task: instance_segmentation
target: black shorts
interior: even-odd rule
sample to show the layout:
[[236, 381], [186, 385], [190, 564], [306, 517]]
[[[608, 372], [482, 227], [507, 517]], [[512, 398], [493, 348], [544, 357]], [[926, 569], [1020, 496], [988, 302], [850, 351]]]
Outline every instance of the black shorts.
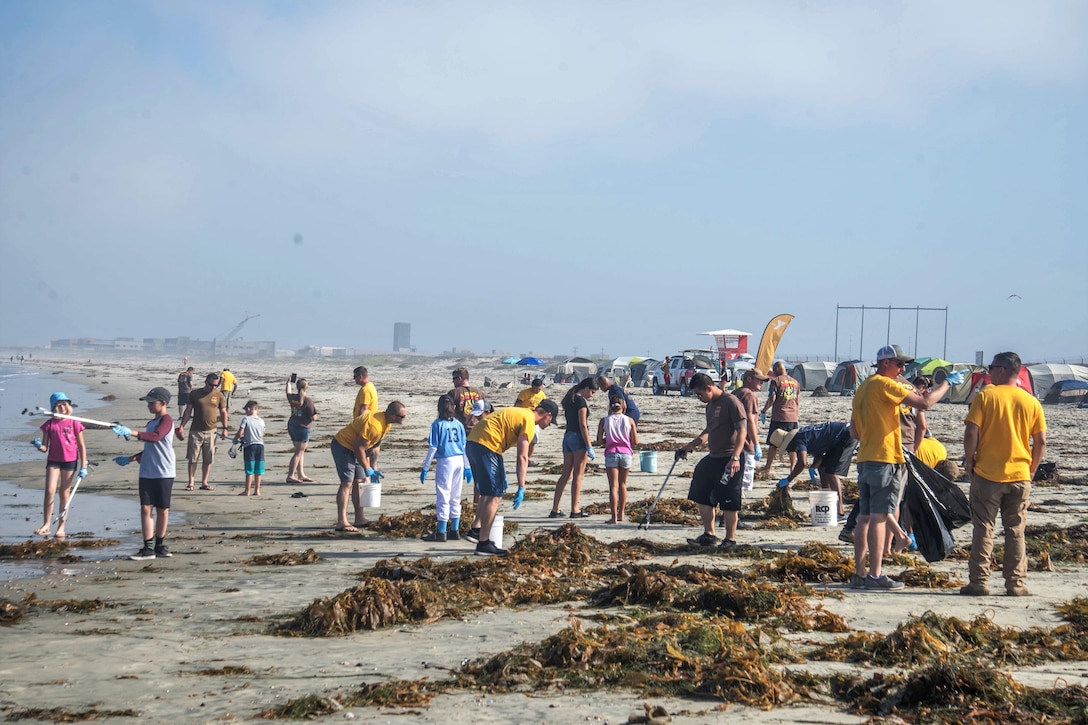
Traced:
[[139, 480], [139, 490], [140, 502], [142, 506], [151, 506], [158, 509], [170, 509], [172, 487], [176, 478], [140, 478]]
[[824, 456], [819, 468], [822, 472], [838, 476], [844, 476], [848, 475], [851, 462], [854, 454], [860, 442], [849, 437], [837, 444]]
[[726, 511], [739, 511], [741, 507], [741, 493], [744, 468], [743, 461], [740, 461], [737, 473], [723, 482], [721, 477], [726, 474], [731, 462], [731, 457], [715, 458], [708, 456], [700, 460], [694, 471], [687, 498], [696, 503], [709, 506], [719, 506]]
[[772, 445], [770, 441], [770, 437], [773, 432], [780, 429], [787, 431], [794, 430], [799, 428], [799, 422], [794, 422], [772, 421], [769, 424], [765, 441], [765, 445]]
[[183, 408], [187, 405], [190, 393], [178, 393], [177, 398], [178, 407]]
[[73, 472], [78, 470], [78, 460], [71, 461], [60, 462], [56, 461], [47, 461], [47, 468], [55, 468], [65, 472]]

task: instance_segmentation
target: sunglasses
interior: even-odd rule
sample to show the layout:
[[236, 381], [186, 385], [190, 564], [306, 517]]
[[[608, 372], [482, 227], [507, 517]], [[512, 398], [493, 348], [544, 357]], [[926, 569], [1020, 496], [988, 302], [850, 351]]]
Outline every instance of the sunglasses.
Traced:
[[1000, 365], [992, 364], [988, 366], [988, 370], [992, 372], [993, 371], [997, 369], [1007, 369], [1007, 367], [1003, 365]]

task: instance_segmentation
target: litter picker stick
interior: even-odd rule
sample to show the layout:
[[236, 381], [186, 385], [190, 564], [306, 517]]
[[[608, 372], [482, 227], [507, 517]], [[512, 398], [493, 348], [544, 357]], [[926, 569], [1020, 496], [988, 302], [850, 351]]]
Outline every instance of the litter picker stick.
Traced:
[[68, 415], [54, 412], [38, 406], [36, 415], [44, 415], [56, 418], [72, 420], [88, 425], [92, 425], [100, 427], [111, 428], [118, 423], [115, 423], [96, 420]]
[[652, 514], [656, 507], [662, 495], [664, 489], [668, 481], [672, 474], [678, 459], [674, 458], [673, 463], [660, 487], [654, 500], [650, 508], [647, 513], [645, 521], [638, 526], [639, 530], [648, 529]]
[[60, 512], [53, 524], [61, 522], [66, 522], [74, 497], [83, 478], [83, 475], [77, 475], [72, 487], [68, 500], [64, 508]]

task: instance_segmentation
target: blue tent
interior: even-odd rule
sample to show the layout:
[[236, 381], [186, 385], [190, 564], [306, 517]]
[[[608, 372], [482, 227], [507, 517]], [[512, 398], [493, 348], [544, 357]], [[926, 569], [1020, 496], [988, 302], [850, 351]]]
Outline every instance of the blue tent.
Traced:
[[516, 364], [521, 365], [542, 366], [546, 365], [546, 362], [536, 357], [526, 357], [519, 360]]
[[502, 364], [516, 364], [520, 361], [518, 357], [509, 357], [502, 360]]

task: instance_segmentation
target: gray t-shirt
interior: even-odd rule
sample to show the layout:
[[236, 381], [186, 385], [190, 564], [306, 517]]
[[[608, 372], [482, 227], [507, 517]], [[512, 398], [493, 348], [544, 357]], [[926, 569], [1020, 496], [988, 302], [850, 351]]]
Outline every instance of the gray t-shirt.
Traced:
[[260, 417], [253, 415], [246, 415], [241, 419], [240, 427], [244, 428], [242, 438], [242, 444], [244, 448], [255, 444], [263, 444], [263, 439], [265, 428], [265, 423]]

